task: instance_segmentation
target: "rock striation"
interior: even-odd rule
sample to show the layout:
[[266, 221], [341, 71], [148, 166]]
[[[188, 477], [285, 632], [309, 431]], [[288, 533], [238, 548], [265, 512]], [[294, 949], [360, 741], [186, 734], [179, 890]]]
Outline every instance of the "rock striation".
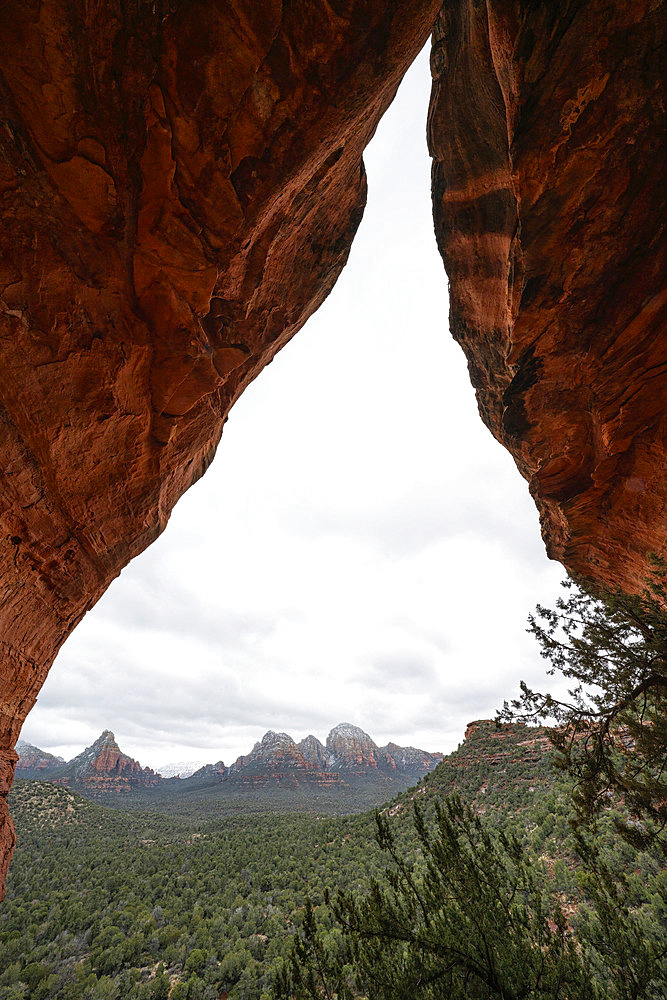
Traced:
[[430, 772], [443, 758], [443, 754], [438, 752], [432, 753], [412, 747], [401, 747], [391, 741], [386, 746], [379, 748], [380, 753], [384, 758], [392, 761], [392, 768], [399, 772], [416, 774]]
[[331, 764], [340, 770], [352, 773], [362, 773], [384, 767], [392, 767], [393, 761], [381, 754], [376, 744], [364, 731], [357, 727], [347, 723], [341, 723], [332, 729], [326, 740], [326, 746]]
[[510, 450], [538, 506], [547, 552], [573, 572], [631, 591], [641, 590], [647, 569], [647, 553], [667, 553], [667, 338], [665, 334], [665, 246], [662, 226], [664, 131], [659, 45], [665, 34], [664, 10], [650, 0], [620, 0], [611, 7], [602, 0], [485, 0], [461, 0], [444, 4], [435, 27], [432, 52], [433, 85], [428, 128], [433, 164], [433, 200], [436, 236], [450, 280], [451, 331], [466, 354], [482, 418], [499, 441]]
[[106, 729], [95, 742], [62, 767], [52, 776], [60, 783], [80, 790], [85, 788], [86, 794], [111, 793], [122, 794], [141, 789], [154, 787], [162, 781], [162, 777], [149, 768], [142, 768], [138, 762], [121, 751], [112, 732]]
[[327, 296], [345, 263], [367, 195], [362, 153], [406, 70], [428, 37], [439, 0], [352, 0], [344, 5], [268, 0], [132, 3], [110, 0], [83, 7], [65, 0], [8, 0], [0, 6], [0, 211], [0, 453], [3, 471], [0, 494], [0, 883], [15, 841], [5, 802], [16, 760], [14, 744], [60, 645], [126, 563], [160, 535], [179, 496], [207, 470], [232, 403]]
[[224, 783], [240, 787], [261, 786], [270, 784], [294, 787], [301, 785], [331, 788], [361, 781], [375, 782], [399, 776], [413, 782], [434, 768], [443, 757], [442, 753], [431, 753], [413, 748], [403, 748], [392, 742], [381, 748], [361, 729], [348, 723], [341, 723], [330, 731], [325, 744], [311, 734], [297, 744], [288, 733], [269, 731], [256, 743], [249, 754], [240, 756], [229, 768], [220, 762], [202, 767], [185, 781]]
[[255, 786], [269, 784], [297, 786], [303, 784], [319, 786], [329, 786], [342, 783], [339, 775], [327, 772], [305, 756], [300, 747], [287, 733], [268, 731], [248, 755], [239, 757], [230, 767], [224, 779], [236, 785]]
[[[208, 468], [232, 403], [327, 296], [345, 262], [366, 200], [362, 151], [437, 17], [439, 0], [352, 0], [344, 5], [268, 0], [132, 3], [110, 0], [83, 7], [64, 0], [8, 0], [0, 6], [0, 429], [0, 880], [13, 850], [14, 836], [6, 805], [20, 728], [63, 641], [126, 563], [160, 535], [178, 498]], [[432, 60], [434, 83], [429, 119], [436, 235], [450, 279], [452, 330], [467, 356], [482, 418], [514, 457], [537, 502], [549, 555], [601, 582], [637, 590], [645, 573], [648, 552], [666, 549], [665, 486], [666, 451], [664, 315], [659, 41], [665, 36], [662, 11], [652, 0], [563, 0], [452, 0], [444, 5], [435, 28]]]
[[42, 750], [23, 740], [19, 740], [16, 745], [18, 756], [16, 767], [16, 773], [18, 777], [34, 779], [39, 778], [45, 779], [51, 775], [60, 771], [65, 763], [64, 757], [56, 756]]
[[96, 741], [68, 762], [23, 742], [17, 744], [20, 754], [16, 775], [28, 779], [41, 778], [72, 787], [90, 797], [101, 795], [138, 792], [159, 787], [171, 794], [222, 783], [235, 788], [250, 788], [270, 785], [291, 787], [310, 786], [330, 789], [366, 781], [373, 783], [398, 776], [403, 779], [402, 787], [417, 780], [443, 760], [443, 755], [391, 743], [381, 748], [360, 728], [344, 722], [331, 730], [324, 746], [313, 734], [298, 743], [285, 732], [268, 731], [247, 755], [240, 755], [229, 768], [221, 761], [196, 767], [192, 764], [177, 764], [163, 770], [177, 773], [154, 772], [122, 752], [111, 731], [105, 730]]
[[338, 770], [342, 773], [363, 775], [373, 771], [391, 774], [410, 774], [416, 781], [423, 774], [433, 769], [443, 756], [441, 753], [431, 753], [410, 747], [404, 748], [392, 742], [383, 747], [378, 747], [368, 734], [359, 728], [348, 723], [341, 723], [331, 730], [326, 741], [329, 766]]
[[410, 748], [402, 748], [393, 743], [381, 748], [361, 729], [348, 723], [341, 723], [331, 730], [324, 745], [312, 734], [297, 744], [287, 733], [267, 732], [248, 755], [239, 757], [223, 776], [224, 781], [263, 783], [269, 780], [325, 785], [340, 784], [356, 779], [375, 779], [383, 776], [408, 775], [415, 781], [435, 767], [443, 755]]
[[326, 770], [329, 765], [329, 755], [324, 745], [314, 735], [309, 735], [297, 744], [299, 749], [306, 760], [310, 762], [317, 770]]

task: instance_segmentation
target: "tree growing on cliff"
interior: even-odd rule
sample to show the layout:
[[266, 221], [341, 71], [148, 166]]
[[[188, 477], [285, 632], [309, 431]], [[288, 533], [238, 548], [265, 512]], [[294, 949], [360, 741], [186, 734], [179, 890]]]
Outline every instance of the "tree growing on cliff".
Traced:
[[533, 690], [521, 681], [521, 698], [505, 704], [498, 716], [498, 722], [556, 722], [550, 737], [557, 750], [557, 764], [575, 779], [573, 801], [580, 821], [589, 822], [612, 799], [624, 806], [625, 820], [616, 820], [620, 833], [637, 847], [656, 839], [664, 843], [667, 820], [667, 616], [665, 609], [665, 566], [663, 560], [655, 560], [654, 571], [641, 596], [608, 591], [571, 579], [562, 583], [568, 594], [558, 599], [555, 611], [538, 605], [536, 616], [529, 616], [529, 629], [541, 646], [541, 655], [551, 663], [550, 675], [557, 672], [573, 682], [567, 701]]

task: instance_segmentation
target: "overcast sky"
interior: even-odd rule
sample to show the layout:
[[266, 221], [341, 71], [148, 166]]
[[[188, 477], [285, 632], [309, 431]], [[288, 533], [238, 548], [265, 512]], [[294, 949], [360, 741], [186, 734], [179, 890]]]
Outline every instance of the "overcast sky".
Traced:
[[462, 353], [448, 332], [447, 280], [433, 237], [425, 121], [430, 82], [425, 51], [406, 78], [365, 157], [369, 181], [368, 206], [346, 268], [327, 302], [234, 406], [212, 468], [180, 501], [162, 538], [126, 568], [64, 646], [21, 733], [24, 739], [69, 758], [109, 727], [125, 752], [154, 767], [176, 760], [233, 761], [269, 729], [284, 730], [299, 739], [312, 732], [321, 739], [341, 720], [360, 725], [377, 741], [447, 751], [457, 747], [469, 720], [486, 717], [517, 691], [519, 678], [545, 685], [545, 665], [525, 623], [536, 602], [553, 603], [565, 570], [546, 559], [534, 505], [512, 459], [481, 424]]

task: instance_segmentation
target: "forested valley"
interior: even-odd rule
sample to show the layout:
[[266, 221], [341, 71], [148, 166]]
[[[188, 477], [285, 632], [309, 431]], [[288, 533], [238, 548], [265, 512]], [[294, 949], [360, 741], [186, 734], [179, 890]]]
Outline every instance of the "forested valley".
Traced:
[[[341, 891], [363, 900], [374, 877], [381, 882], [390, 860], [377, 843], [374, 812], [334, 817], [311, 813], [211, 814], [209, 802], [198, 819], [193, 808], [184, 816], [111, 809], [91, 802], [64, 787], [39, 781], [17, 781], [10, 797], [19, 843], [9, 875], [7, 898], [0, 909], [0, 1000], [168, 1000], [268, 1000], [309, 915], [315, 915], [319, 943], [335, 968], [339, 954], [341, 973], [347, 960], [341, 928], [326, 900]], [[617, 955], [600, 943], [599, 927], [576, 856], [567, 779], [552, 769], [553, 752], [542, 728], [481, 722], [470, 727], [465, 741], [415, 787], [387, 804], [381, 812], [403, 857], [418, 859], [418, 841], [412, 820], [416, 802], [427, 825], [433, 823], [434, 807], [455, 792], [489, 828], [520, 839], [540, 880], [564, 912], [569, 928], [593, 957], [597, 996], [632, 996], [618, 991]], [[660, 997], [661, 974], [658, 962], [667, 914], [664, 876], [657, 847], [638, 850], [614, 835], [612, 809], [602, 818], [596, 836], [609, 878], [623, 878], [623, 900], [635, 939], [647, 943], [656, 970], [647, 996]]]

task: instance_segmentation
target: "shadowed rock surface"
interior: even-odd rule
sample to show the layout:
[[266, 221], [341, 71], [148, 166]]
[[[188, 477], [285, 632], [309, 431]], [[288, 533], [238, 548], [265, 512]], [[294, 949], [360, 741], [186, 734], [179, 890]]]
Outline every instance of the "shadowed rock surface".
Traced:
[[4, 221], [0, 234], [0, 448], [4, 473], [0, 493], [0, 881], [15, 842], [5, 805], [15, 763], [14, 743], [60, 645], [127, 562], [159, 536], [177, 499], [208, 468], [231, 404], [326, 297], [344, 264], [365, 203], [366, 187], [361, 154], [408, 67], [426, 40], [437, 12], [438, 0], [359, 0], [326, 6], [315, 0], [286, 4], [278, 0], [129, 3], [113, 0], [83, 7], [63, 0], [11, 0], [0, 8], [0, 199]]
[[[62, 0], [10, 0], [0, 8], [0, 204], [0, 449], [4, 474], [0, 495], [0, 876], [15, 843], [5, 801], [16, 759], [14, 743], [60, 645], [125, 564], [163, 531], [175, 501], [208, 468], [231, 404], [325, 298], [345, 263], [366, 199], [361, 153], [436, 18], [438, 4], [425, 0], [282, 3], [278, 0], [133, 3], [109, 0], [85, 8]], [[659, 339], [661, 251], [658, 74], [659, 6], [645, 0], [510, 3], [451, 0], [437, 24], [433, 54], [435, 81], [429, 125], [434, 171], [436, 234], [451, 279], [453, 332], [466, 352], [484, 420], [512, 452], [538, 503], [549, 554], [601, 581], [636, 588], [644, 572], [647, 551], [664, 551], [665, 339]]]
[[662, 172], [665, 156], [659, 44], [665, 33], [664, 5], [646, 0], [620, 0], [611, 7], [600, 0], [567, 0], [563, 3], [462, 0], [444, 5], [435, 28], [432, 61], [434, 81], [429, 120], [429, 142], [433, 157], [433, 200], [437, 239], [450, 279], [450, 329], [466, 354], [482, 417], [494, 435], [510, 450], [537, 503], [548, 553], [572, 571], [630, 591], [641, 589], [647, 571], [647, 553], [667, 551], [667, 344], [665, 316]]

